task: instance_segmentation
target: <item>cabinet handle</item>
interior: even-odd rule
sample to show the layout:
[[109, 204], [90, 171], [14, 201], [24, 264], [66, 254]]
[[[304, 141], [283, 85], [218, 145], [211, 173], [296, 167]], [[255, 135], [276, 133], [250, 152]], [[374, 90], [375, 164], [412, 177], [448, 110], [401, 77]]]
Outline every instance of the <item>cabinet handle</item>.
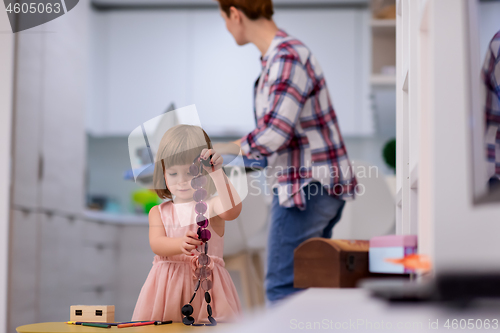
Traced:
[[43, 178], [44, 174], [44, 162], [43, 155], [40, 154], [39, 156], [38, 165], [38, 178], [39, 182], [41, 182]]

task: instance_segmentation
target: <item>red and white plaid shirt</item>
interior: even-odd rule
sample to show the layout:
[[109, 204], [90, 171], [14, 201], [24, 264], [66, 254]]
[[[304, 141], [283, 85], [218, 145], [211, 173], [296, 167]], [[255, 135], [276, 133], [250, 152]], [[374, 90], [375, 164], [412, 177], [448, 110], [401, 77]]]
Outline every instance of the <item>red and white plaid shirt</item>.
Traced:
[[490, 42], [484, 63], [482, 73], [482, 78], [486, 88], [485, 115], [486, 127], [487, 161], [488, 161], [488, 178], [494, 176], [500, 178], [500, 30]]
[[306, 209], [306, 200], [303, 187], [313, 180], [320, 181], [329, 194], [344, 199], [353, 199], [356, 181], [339, 128], [336, 115], [331, 102], [323, 72], [315, 58], [304, 44], [280, 30], [273, 40], [267, 52], [262, 59], [262, 72], [255, 87], [254, 96], [255, 103], [254, 108], [257, 124], [257, 128], [241, 139], [241, 149], [248, 157], [258, 159], [266, 156], [271, 170], [265, 174], [274, 177], [273, 182], [278, 191], [280, 206]]

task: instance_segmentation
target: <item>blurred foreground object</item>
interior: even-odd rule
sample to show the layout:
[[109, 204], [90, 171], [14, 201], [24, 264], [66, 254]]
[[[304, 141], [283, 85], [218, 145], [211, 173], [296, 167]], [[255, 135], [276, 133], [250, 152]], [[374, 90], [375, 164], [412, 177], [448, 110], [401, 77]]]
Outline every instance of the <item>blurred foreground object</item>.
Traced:
[[294, 252], [294, 287], [299, 288], [319, 287], [340, 288], [355, 288], [359, 280], [370, 277], [386, 277], [389, 275], [379, 274], [371, 274], [368, 268], [368, 261], [369, 241], [363, 240], [346, 240], [318, 238], [312, 238], [302, 243]]
[[417, 250], [417, 235], [388, 235], [386, 236], [373, 237], [370, 241], [369, 254], [370, 265], [369, 263], [370, 272], [375, 273], [387, 273], [400, 274], [409, 273], [413, 270], [406, 269], [405, 266], [400, 265], [400, 266], [387, 262], [387, 259], [394, 258], [403, 258], [408, 255], [415, 254]]
[[429, 272], [432, 267], [429, 257], [425, 255], [411, 254], [412, 255], [407, 255], [403, 258], [389, 258], [384, 260], [390, 263], [399, 265], [403, 265], [405, 271], [409, 270], [414, 272], [418, 270], [418, 271]]

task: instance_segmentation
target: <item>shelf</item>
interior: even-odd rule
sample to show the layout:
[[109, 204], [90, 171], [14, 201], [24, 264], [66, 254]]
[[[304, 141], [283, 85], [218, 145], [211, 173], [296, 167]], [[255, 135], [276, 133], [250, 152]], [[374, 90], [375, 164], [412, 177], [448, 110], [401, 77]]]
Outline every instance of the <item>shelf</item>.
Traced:
[[370, 23], [373, 33], [390, 34], [395, 34], [396, 28], [396, 19], [392, 20], [388, 19], [384, 20], [380, 19], [372, 19]]
[[374, 28], [378, 28], [389, 27], [396, 28], [396, 20], [394, 19], [372, 19], [370, 25]]
[[370, 80], [371, 84], [374, 85], [395, 85], [396, 83], [396, 76], [394, 75], [388, 75], [376, 74], [372, 74]]
[[117, 214], [100, 211], [85, 210], [83, 214], [85, 219], [104, 223], [120, 225], [148, 225], [148, 215], [144, 214], [143, 215], [123, 214]]

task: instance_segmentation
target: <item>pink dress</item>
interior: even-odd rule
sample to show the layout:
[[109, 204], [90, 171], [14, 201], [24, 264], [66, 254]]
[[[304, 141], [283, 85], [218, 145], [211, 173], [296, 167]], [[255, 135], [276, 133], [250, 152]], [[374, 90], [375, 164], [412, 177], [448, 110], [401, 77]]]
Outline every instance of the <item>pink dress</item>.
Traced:
[[[167, 257], [155, 256], [151, 270], [142, 288], [131, 321], [151, 320], [160, 321], [172, 320], [176, 322], [182, 322], [183, 316], [181, 312], [182, 306], [188, 303], [193, 294], [197, 280], [194, 274], [197, 264], [197, 256], [199, 252], [195, 249], [195, 256], [190, 257], [184, 254]], [[222, 259], [224, 240], [208, 225], [212, 237], [208, 242], [208, 254], [211, 260], [209, 266], [212, 272], [210, 278], [214, 285], [209, 292], [211, 296], [211, 305], [213, 312], [212, 316], [219, 322], [226, 322], [235, 321], [241, 314], [241, 307], [235, 287]], [[181, 226], [179, 219], [195, 219], [194, 202], [178, 204], [174, 204], [170, 201], [162, 203], [158, 206], [167, 237], [183, 237], [189, 229], [196, 233], [198, 227], [196, 223]], [[207, 303], [204, 298], [204, 291], [201, 286], [191, 304], [194, 310], [192, 315], [196, 323], [208, 323]]]

